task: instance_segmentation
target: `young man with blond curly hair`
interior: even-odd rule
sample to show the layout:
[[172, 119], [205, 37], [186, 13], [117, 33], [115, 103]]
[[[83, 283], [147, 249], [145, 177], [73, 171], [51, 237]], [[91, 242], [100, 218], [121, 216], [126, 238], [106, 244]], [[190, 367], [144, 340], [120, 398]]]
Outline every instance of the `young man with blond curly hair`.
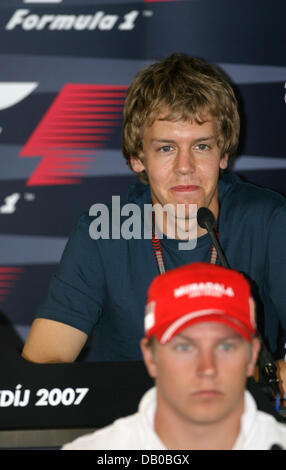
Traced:
[[[286, 248], [284, 243], [286, 230], [286, 202], [284, 197], [276, 193], [244, 182], [236, 175], [227, 171], [229, 159], [237, 153], [240, 123], [237, 101], [233, 89], [221, 71], [202, 60], [180, 54], [173, 54], [167, 58], [156, 62], [139, 71], [128, 89], [124, 111], [122, 142], [123, 153], [129, 165], [142, 182], [131, 187], [121, 207], [128, 204], [140, 209], [140, 217], [134, 220], [138, 223], [141, 236], [133, 237], [113, 236], [96, 239], [90, 236], [90, 229], [94, 216], [85, 213], [80, 218], [68, 242], [57, 272], [52, 279], [48, 295], [38, 312], [23, 351], [23, 357], [33, 362], [71, 362], [77, 358], [89, 335], [94, 334], [94, 360], [101, 361], [139, 360], [143, 357], [138, 343], [143, 331], [143, 314], [147, 289], [155, 275], [178, 266], [200, 261], [220, 263], [206, 230], [197, 224], [196, 214], [199, 207], [206, 207], [213, 213], [220, 243], [231, 268], [246, 273], [257, 286], [259, 308], [258, 317], [259, 328], [267, 345], [276, 356], [282, 387], [286, 388], [285, 365], [278, 347], [279, 328], [286, 330], [286, 295], [285, 282]], [[153, 219], [152, 231], [154, 236], [144, 236], [143, 227], [146, 222], [145, 206], [164, 208], [160, 221]], [[192, 249], [183, 249], [178, 229], [169, 237], [170, 220], [178, 227], [191, 232]], [[116, 215], [109, 204], [109, 223], [113, 222]], [[189, 210], [195, 206], [195, 213]]]

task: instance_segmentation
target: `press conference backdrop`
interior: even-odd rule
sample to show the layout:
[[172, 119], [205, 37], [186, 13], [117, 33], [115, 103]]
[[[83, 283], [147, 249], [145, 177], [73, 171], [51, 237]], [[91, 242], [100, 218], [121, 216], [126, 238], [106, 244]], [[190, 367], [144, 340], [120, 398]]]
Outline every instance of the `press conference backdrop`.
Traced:
[[[18, 356], [37, 309], [46, 294], [50, 278], [55, 271], [68, 237], [79, 215], [96, 202], [110, 202], [112, 195], [124, 196], [129, 185], [136, 181], [122, 156], [120, 138], [124, 97], [128, 86], [139, 69], [155, 60], [177, 51], [201, 57], [218, 66], [228, 75], [234, 86], [239, 100], [242, 119], [241, 144], [238, 157], [233, 163], [233, 169], [249, 181], [286, 193], [285, 127], [286, 123], [286, 1], [251, 0], [168, 0], [1, 0], [0, 7], [0, 308], [0, 367], [0, 430], [65, 426], [98, 426], [136, 408], [138, 398], [150, 383], [141, 364], [103, 365], [90, 362], [88, 354], [77, 364], [57, 366], [29, 365]], [[100, 404], [102, 394], [111, 403], [108, 410]], [[116, 379], [116, 390], [110, 391]]]

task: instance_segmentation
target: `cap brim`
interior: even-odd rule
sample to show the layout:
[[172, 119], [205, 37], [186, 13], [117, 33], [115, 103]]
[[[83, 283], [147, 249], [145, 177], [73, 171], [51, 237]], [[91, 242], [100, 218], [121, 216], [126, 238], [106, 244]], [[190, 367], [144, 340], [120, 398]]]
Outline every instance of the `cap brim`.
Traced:
[[249, 342], [255, 333], [255, 329], [249, 325], [246, 325], [237, 318], [228, 314], [224, 311], [216, 310], [199, 310], [201, 311], [191, 312], [177, 319], [170, 325], [166, 326], [162, 325], [154, 334], [160, 343], [164, 344], [168, 342], [181, 331], [191, 325], [203, 322], [212, 322], [223, 323], [236, 331], [240, 335]]

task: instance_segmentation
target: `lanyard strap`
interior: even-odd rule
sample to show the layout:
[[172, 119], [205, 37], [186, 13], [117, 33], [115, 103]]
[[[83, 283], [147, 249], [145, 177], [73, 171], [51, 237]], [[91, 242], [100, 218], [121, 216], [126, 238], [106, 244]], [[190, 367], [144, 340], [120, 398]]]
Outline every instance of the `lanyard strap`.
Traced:
[[[164, 261], [163, 252], [161, 246], [160, 240], [155, 228], [155, 215], [153, 211], [152, 216], [152, 240], [153, 248], [156, 260], [160, 274], [164, 274], [165, 272], [165, 265]], [[216, 264], [217, 262], [218, 254], [217, 256], [217, 251], [214, 245], [215, 244], [212, 244], [210, 256], [210, 264]], [[218, 230], [218, 226], [216, 232], [217, 239], [219, 235]]]
[[[215, 244], [212, 244], [210, 256], [210, 264], [216, 264], [217, 262], [217, 260], [218, 256], [217, 251], [214, 245]], [[218, 230], [216, 230], [216, 237], [218, 240], [219, 233], [218, 235]]]
[[160, 274], [164, 274], [165, 272], [165, 267], [162, 249], [161, 246], [160, 240], [155, 228], [155, 215], [153, 211], [152, 213], [152, 240], [153, 248], [158, 267]]

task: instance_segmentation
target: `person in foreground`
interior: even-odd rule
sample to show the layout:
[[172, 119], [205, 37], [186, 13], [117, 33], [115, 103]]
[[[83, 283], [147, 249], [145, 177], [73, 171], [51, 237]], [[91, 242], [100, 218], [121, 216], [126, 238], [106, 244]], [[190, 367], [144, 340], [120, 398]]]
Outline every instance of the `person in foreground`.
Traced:
[[248, 281], [237, 271], [206, 263], [193, 263], [170, 271], [155, 278], [149, 288], [145, 316], [145, 336], [141, 341], [141, 349], [148, 372], [155, 380], [155, 386], [146, 392], [141, 400], [137, 413], [117, 420], [105, 428], [81, 437], [63, 446], [63, 450], [211, 450], [270, 450], [272, 446], [286, 447], [286, 426], [278, 422], [270, 415], [258, 410], [252, 395], [245, 389], [247, 378], [253, 374], [261, 343], [256, 335], [255, 306]]

